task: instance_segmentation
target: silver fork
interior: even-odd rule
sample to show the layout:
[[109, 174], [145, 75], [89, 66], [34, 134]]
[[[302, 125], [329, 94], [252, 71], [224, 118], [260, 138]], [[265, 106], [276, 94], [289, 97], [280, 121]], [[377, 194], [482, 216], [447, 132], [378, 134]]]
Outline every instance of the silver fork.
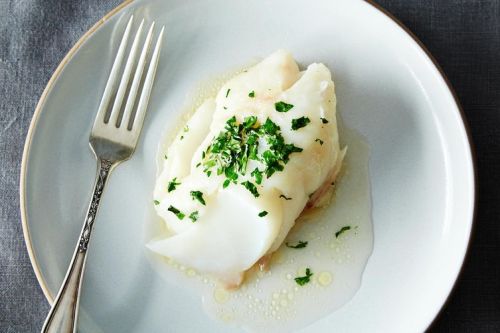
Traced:
[[[137, 56], [144, 23], [143, 19], [134, 38], [120, 81], [119, 76], [124, 58], [133, 20], [132, 16], [126, 27], [101, 100], [90, 136], [90, 146], [96, 157], [98, 164], [97, 174], [92, 199], [90, 203], [85, 221], [69, 267], [62, 285], [42, 328], [42, 333], [51, 333], [60, 332], [65, 333], [76, 332], [80, 291], [85, 265], [88, 246], [100, 201], [105, 186], [110, 173], [116, 165], [130, 158], [136, 147], [142, 127], [149, 99], [160, 54], [161, 44], [164, 28], [159, 33], [145, 78], [143, 77], [153, 33], [154, 27], [154, 21], [148, 32], [138, 60]], [[131, 74], [136, 63], [136, 68], [131, 82]], [[110, 111], [109, 109], [114, 96], [114, 101]], [[140, 92], [140, 97], [136, 104], [136, 99]], [[122, 104], [126, 96], [125, 106]]]

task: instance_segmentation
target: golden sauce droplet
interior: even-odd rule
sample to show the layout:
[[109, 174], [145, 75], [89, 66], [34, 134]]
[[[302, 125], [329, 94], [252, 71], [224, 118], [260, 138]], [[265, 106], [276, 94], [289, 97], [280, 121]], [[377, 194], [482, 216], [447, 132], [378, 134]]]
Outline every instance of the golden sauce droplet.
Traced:
[[325, 286], [326, 286], [330, 285], [333, 279], [332, 274], [328, 272], [321, 272], [318, 277], [318, 281], [320, 285]]
[[228, 292], [225, 289], [221, 288], [216, 288], [214, 291], [214, 292], [213, 296], [216, 302], [221, 304], [226, 302], [228, 301], [230, 296]]

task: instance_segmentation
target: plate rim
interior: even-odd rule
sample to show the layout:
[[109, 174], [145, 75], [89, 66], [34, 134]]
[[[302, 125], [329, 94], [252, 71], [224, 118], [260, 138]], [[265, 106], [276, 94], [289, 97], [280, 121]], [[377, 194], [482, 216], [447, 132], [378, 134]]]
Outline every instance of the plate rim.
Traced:
[[27, 249], [31, 265], [35, 273], [35, 275], [45, 297], [51, 306], [53, 302], [54, 297], [48, 288], [40, 270], [32, 245], [29, 227], [27, 220], [26, 189], [26, 175], [28, 163], [28, 158], [30, 154], [33, 135], [45, 103], [46, 98], [60, 75], [68, 63], [80, 48], [91, 36], [98, 28], [128, 5], [135, 0], [125, 0], [107, 13], [88, 30], [83, 34], [66, 54], [57, 67], [46, 85], [38, 101], [29, 126], [24, 145], [21, 163], [19, 192], [20, 198], [20, 210], [24, 241]]
[[[19, 192], [21, 220], [24, 240], [31, 264], [40, 287], [49, 304], [52, 305], [54, 297], [48, 287], [42, 274], [33, 249], [27, 217], [26, 192], [26, 176], [33, 135], [44, 106], [47, 97], [53, 86], [68, 63], [80, 48], [102, 25], [136, 0], [125, 0], [107, 13], [82, 35], [66, 54], [57, 67], [47, 83], [37, 103], [29, 126], [24, 145], [21, 163]], [[409, 36], [425, 54], [436, 69], [452, 96], [463, 124], [471, 159], [472, 173], [473, 205], [469, 233], [466, 245], [461, 258], [460, 266], [446, 297], [430, 322], [426, 324], [426, 329], [431, 328], [448, 302], [456, 287], [459, 276], [463, 273], [465, 261], [469, 255], [472, 236], [475, 232], [476, 226], [478, 196], [477, 169], [477, 157], [471, 134], [471, 130], [464, 111], [457, 94], [444, 71], [435, 58], [423, 43], [410, 29], [391, 13], [373, 0], [362, 0], [393, 22]]]

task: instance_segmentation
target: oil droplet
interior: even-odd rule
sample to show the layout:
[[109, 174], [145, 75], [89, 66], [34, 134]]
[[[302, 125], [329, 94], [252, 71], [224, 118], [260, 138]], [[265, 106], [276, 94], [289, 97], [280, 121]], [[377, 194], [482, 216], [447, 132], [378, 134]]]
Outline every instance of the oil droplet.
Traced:
[[225, 290], [221, 288], [216, 288], [214, 291], [214, 292], [213, 296], [216, 302], [221, 304], [227, 302], [229, 299], [229, 293]]
[[332, 279], [332, 274], [328, 272], [321, 272], [318, 277], [318, 280], [319, 284], [323, 286], [327, 286], [331, 284], [333, 277]]
[[222, 320], [226, 322], [229, 322], [233, 320], [233, 316], [230, 314], [226, 313], [222, 315]]
[[280, 301], [280, 305], [283, 307], [286, 307], [288, 304], [288, 302], [284, 299]]

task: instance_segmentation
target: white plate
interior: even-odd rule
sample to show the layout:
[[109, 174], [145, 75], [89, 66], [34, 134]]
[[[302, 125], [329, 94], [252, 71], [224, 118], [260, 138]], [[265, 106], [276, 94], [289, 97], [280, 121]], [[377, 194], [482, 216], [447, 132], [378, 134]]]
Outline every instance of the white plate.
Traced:
[[56, 71], [40, 100], [27, 139], [21, 178], [21, 208], [26, 241], [37, 277], [48, 299], [57, 291], [67, 267], [82, 222], [94, 179], [95, 161], [88, 148], [88, 136], [119, 38], [131, 13], [167, 27], [161, 61], [141, 141], [133, 158], [116, 169], [103, 200], [89, 254], [82, 301], [81, 332], [225, 332], [229, 328], [208, 318], [203, 312], [198, 298], [187, 290], [170, 286], [153, 271], [145, 258], [142, 233], [146, 207], [151, 204], [157, 143], [166, 124], [176, 120], [188, 94], [199, 81], [269, 54], [279, 48], [290, 49], [300, 63], [324, 62], [332, 71], [336, 80], [339, 110], [347, 126], [356, 129], [366, 136], [371, 148], [370, 170], [372, 185], [375, 244], [358, 293], [346, 306], [306, 328], [302, 332], [417, 332], [425, 330], [444, 303], [460, 270], [468, 243], [474, 210], [474, 172], [469, 142], [458, 104], [438, 68], [416, 40], [390, 17], [368, 2], [356, 1], [257, 0], [253, 1], [139, 1], [121, 6], [99, 23], [77, 43]]

